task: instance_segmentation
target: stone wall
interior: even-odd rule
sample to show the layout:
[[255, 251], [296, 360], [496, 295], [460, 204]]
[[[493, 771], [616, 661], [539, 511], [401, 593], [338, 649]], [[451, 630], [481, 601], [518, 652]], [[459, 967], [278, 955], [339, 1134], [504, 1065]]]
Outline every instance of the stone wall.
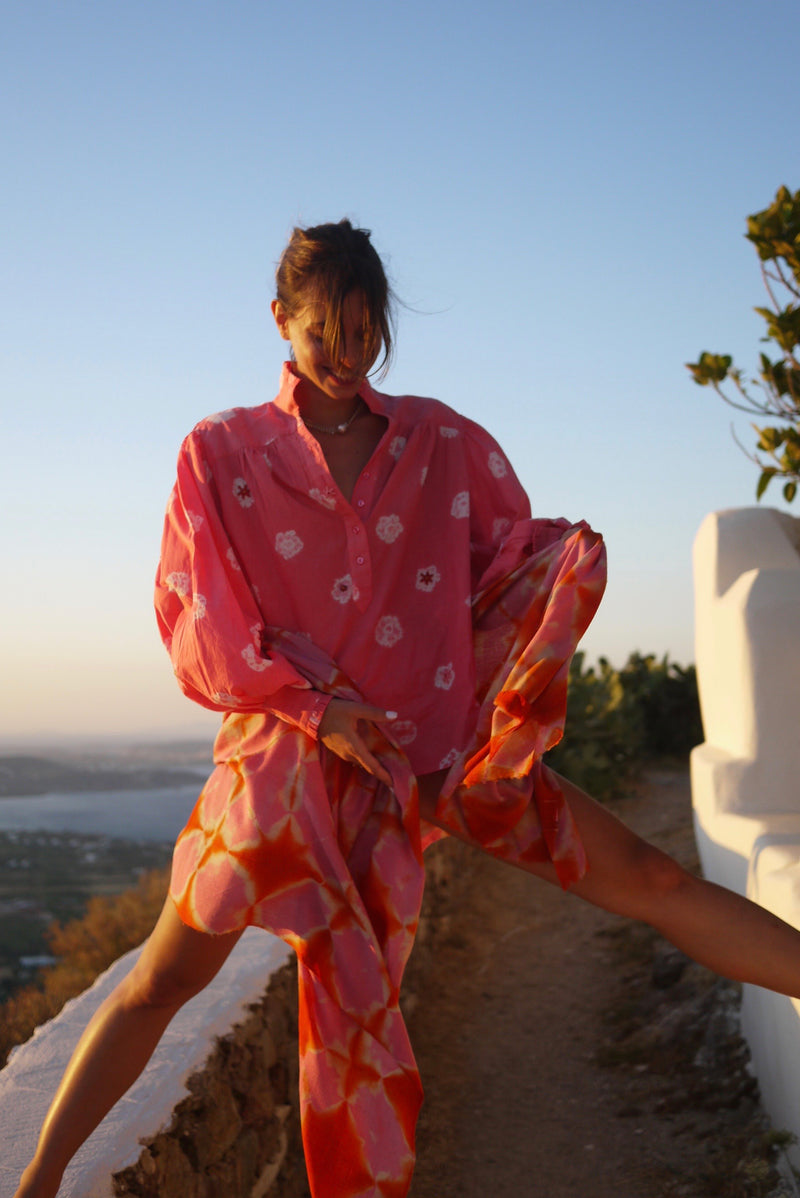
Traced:
[[[730, 509], [707, 516], [699, 530], [694, 547], [696, 658], [705, 740], [691, 755], [692, 792], [696, 837], [705, 876], [747, 896], [800, 928], [800, 735], [800, 520], [772, 508]], [[788, 1128], [800, 1138], [800, 1002], [753, 986], [744, 986], [742, 1018], [765, 1108], [775, 1126]], [[800, 1166], [800, 1150], [793, 1150], [793, 1163]]]
[[[111, 1175], [132, 1165], [141, 1154], [141, 1143], [165, 1128], [177, 1106], [187, 1097], [187, 1080], [204, 1066], [219, 1037], [226, 1037], [235, 1023], [247, 1018], [250, 1005], [261, 1001], [267, 983], [291, 958], [290, 949], [280, 941], [257, 928], [246, 931], [212, 982], [178, 1012], [167, 1028], [144, 1072], [80, 1149], [64, 1174], [58, 1198], [112, 1198]], [[33, 1154], [40, 1126], [71, 1054], [91, 1017], [135, 964], [141, 949], [136, 949], [116, 961], [87, 990], [69, 1001], [54, 1019], [37, 1028], [31, 1039], [13, 1050], [8, 1063], [0, 1072], [0, 1125], [3, 1131], [3, 1150], [0, 1154], [0, 1198], [13, 1198], [20, 1173]]]
[[121, 1198], [252, 1198], [298, 1198], [307, 1193], [301, 1159], [297, 1089], [296, 965], [292, 961], [274, 974], [261, 1001], [251, 1005], [247, 1017], [219, 1039], [204, 1068], [187, 1079], [188, 1096], [176, 1107], [169, 1127], [146, 1141], [137, 1163], [113, 1175], [114, 1194]]

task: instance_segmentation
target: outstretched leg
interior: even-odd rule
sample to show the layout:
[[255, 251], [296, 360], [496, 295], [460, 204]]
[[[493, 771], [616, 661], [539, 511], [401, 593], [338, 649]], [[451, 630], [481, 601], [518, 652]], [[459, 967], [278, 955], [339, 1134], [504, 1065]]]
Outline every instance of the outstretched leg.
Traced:
[[240, 932], [215, 937], [193, 930], [182, 923], [171, 899], [167, 899], [163, 911], [133, 970], [99, 1007], [76, 1047], [44, 1123], [34, 1159], [24, 1173], [15, 1198], [53, 1198], [57, 1193], [64, 1169], [76, 1151], [142, 1072], [169, 1022], [182, 1005], [199, 992], [213, 979], [239, 938]]
[[[646, 922], [692, 958], [722, 975], [800, 998], [800, 932], [760, 906], [731, 891], [690, 874], [673, 859], [632, 832], [608, 810], [563, 777], [557, 776], [586, 850], [589, 867], [584, 877], [570, 887], [570, 891], [606, 910]], [[430, 822], [436, 823], [434, 810], [443, 775], [420, 778], [421, 812]], [[558, 880], [552, 863], [522, 863], [511, 852], [505, 860], [555, 884]], [[481, 844], [457, 828], [441, 823], [444, 829], [482, 849]]]

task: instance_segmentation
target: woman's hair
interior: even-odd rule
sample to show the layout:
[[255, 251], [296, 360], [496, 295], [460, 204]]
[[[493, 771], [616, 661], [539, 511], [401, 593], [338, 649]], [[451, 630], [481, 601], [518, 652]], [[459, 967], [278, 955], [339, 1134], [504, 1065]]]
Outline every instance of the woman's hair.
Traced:
[[294, 228], [276, 270], [276, 297], [290, 318], [295, 317], [312, 302], [322, 302], [325, 307], [323, 346], [332, 363], [340, 362], [343, 343], [343, 308], [346, 297], [356, 289], [364, 295], [363, 344], [364, 360], [372, 364], [383, 349], [380, 367], [384, 373], [390, 361], [393, 345], [394, 297], [381, 260], [370, 240], [370, 231], [355, 227], [345, 218], [337, 223], [327, 223], [307, 228]]

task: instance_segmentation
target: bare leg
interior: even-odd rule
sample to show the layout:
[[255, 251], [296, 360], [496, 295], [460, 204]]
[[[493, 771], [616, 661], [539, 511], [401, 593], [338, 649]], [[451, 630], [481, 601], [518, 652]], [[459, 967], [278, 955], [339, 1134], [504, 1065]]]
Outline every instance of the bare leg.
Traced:
[[134, 969], [99, 1007], [77, 1045], [43, 1125], [35, 1156], [23, 1175], [16, 1198], [54, 1198], [66, 1166], [80, 1146], [142, 1072], [170, 1020], [185, 1002], [203, 989], [217, 973], [240, 936], [239, 932], [217, 937], [195, 931], [182, 923], [170, 898]]
[[[638, 837], [610, 812], [560, 775], [558, 779], [582, 837], [590, 866], [585, 877], [571, 887], [571, 891], [601, 908], [649, 923], [685, 953], [723, 976], [752, 983], [800, 998], [800, 932], [753, 902], [731, 891], [688, 873], [665, 853]], [[421, 812], [430, 822], [443, 775], [434, 773], [420, 779]], [[547, 881], [558, 883], [553, 865], [549, 864], [522, 866]], [[460, 834], [442, 823], [446, 831]]]

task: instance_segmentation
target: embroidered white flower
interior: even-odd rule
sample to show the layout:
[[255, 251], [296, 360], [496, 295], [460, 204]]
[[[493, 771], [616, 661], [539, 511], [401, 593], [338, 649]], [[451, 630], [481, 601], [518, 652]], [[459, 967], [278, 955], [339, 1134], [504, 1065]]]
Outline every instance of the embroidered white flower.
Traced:
[[232, 418], [235, 414], [235, 409], [226, 409], [226, 410], [219, 412], [208, 417], [209, 422], [216, 424], [221, 424]]
[[169, 588], [183, 598], [190, 593], [191, 582], [189, 574], [184, 572], [172, 572], [167, 576], [166, 581]]
[[400, 536], [404, 529], [399, 517], [395, 514], [391, 514], [382, 517], [377, 521], [376, 528], [376, 533], [378, 537], [386, 543], [392, 543]]
[[493, 539], [497, 541], [501, 540], [509, 530], [511, 526], [511, 522], [508, 518], [502, 517], [497, 517], [493, 523]]
[[416, 589], [426, 592], [431, 592], [442, 578], [435, 564], [427, 567], [418, 569], [416, 579]]
[[241, 701], [227, 691], [216, 692], [215, 697], [215, 702], [227, 704], [233, 706], [237, 706]]
[[288, 560], [294, 557], [301, 552], [304, 546], [302, 541], [294, 529], [291, 529], [286, 531], [277, 533], [275, 540], [275, 549], [284, 559]]
[[439, 762], [439, 768], [441, 769], [448, 768], [454, 764], [459, 757], [459, 753], [456, 748], [452, 748]]
[[241, 567], [239, 563], [234, 550], [233, 547], [229, 547], [226, 553], [227, 559], [233, 569], [241, 573]]
[[199, 620], [205, 618], [207, 607], [207, 601], [205, 596], [197, 592], [193, 597], [192, 612], [194, 620]]
[[253, 504], [254, 499], [249, 486], [244, 478], [239, 477], [234, 480], [232, 489], [234, 496], [243, 508], [248, 508]]
[[198, 531], [204, 522], [204, 516], [193, 511], [187, 509], [186, 515], [191, 526], [194, 531]]
[[397, 435], [390, 444], [389, 449], [389, 453], [393, 458], [397, 459], [401, 456], [406, 445], [406, 438]]
[[459, 431], [457, 428], [446, 426], [440, 426], [439, 431], [440, 435], [445, 438], [454, 438], [459, 436]]
[[334, 492], [329, 490], [324, 492], [317, 488], [314, 488], [309, 491], [309, 496], [322, 506], [328, 509], [334, 509], [336, 506], [336, 498]]
[[496, 451], [492, 451], [489, 455], [488, 460], [488, 464], [490, 471], [495, 478], [503, 478], [508, 472], [507, 464], [503, 457]]
[[385, 615], [379, 621], [375, 633], [375, 639], [377, 643], [385, 647], [392, 647], [403, 637], [403, 630], [399, 620], [396, 616], [390, 615]]
[[455, 673], [451, 662], [441, 666], [437, 669], [434, 681], [435, 687], [439, 689], [450, 690], [455, 679]]
[[462, 491], [455, 496], [452, 502], [451, 509], [451, 515], [455, 518], [465, 518], [469, 515], [470, 509], [470, 499], [468, 491]]
[[343, 605], [351, 600], [357, 600], [359, 597], [358, 587], [354, 585], [351, 575], [349, 573], [335, 580], [331, 594], [334, 599], [339, 603]]
[[271, 661], [258, 655], [254, 645], [249, 644], [241, 651], [241, 655], [251, 669], [257, 672], [261, 672], [267, 669], [272, 665]]
[[389, 730], [392, 737], [399, 745], [407, 745], [412, 743], [416, 739], [418, 732], [416, 724], [410, 720], [398, 720], [393, 722], [389, 726]]
[[424, 486], [427, 478], [428, 471], [428, 467], [426, 466], [422, 468], [420, 476], [420, 486]]

